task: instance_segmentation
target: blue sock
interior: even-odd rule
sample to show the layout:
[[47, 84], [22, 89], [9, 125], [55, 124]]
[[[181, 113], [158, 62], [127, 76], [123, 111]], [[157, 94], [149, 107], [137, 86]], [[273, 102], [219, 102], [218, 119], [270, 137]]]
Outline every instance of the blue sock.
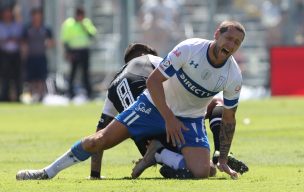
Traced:
[[85, 151], [81, 145], [81, 141], [79, 141], [75, 143], [71, 148], [71, 150], [74, 155], [78, 160], [83, 161], [89, 158], [92, 154], [92, 153]]

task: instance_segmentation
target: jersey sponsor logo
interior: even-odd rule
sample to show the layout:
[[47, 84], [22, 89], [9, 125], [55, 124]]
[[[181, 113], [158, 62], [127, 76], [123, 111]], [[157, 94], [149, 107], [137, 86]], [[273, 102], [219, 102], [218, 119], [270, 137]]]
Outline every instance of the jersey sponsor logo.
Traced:
[[192, 59], [190, 63], [189, 64], [189, 65], [195, 67], [193, 68], [197, 68], [199, 64], [194, 62]]
[[199, 85], [195, 82], [189, 77], [186, 74], [181, 68], [177, 73], [177, 77], [186, 90], [187, 90], [191, 93], [200, 98], [205, 98], [213, 96], [217, 94], [219, 92], [213, 92], [206, 89]]
[[179, 57], [181, 54], [181, 50], [180, 52], [177, 48], [177, 50], [173, 51], [173, 54], [177, 57]]
[[142, 102], [141, 101], [135, 109], [137, 111], [139, 111], [148, 115], [151, 113], [152, 109], [150, 108], [146, 108], [146, 107], [145, 103]]

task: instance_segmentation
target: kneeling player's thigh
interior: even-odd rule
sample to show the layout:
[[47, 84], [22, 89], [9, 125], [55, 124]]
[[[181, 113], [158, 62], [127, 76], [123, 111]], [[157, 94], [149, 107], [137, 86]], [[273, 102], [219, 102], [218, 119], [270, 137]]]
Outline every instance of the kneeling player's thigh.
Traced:
[[210, 166], [210, 153], [209, 149], [201, 147], [184, 147], [182, 150], [182, 155], [183, 153], [186, 163], [187, 167], [192, 173], [196, 178], [207, 178], [209, 174]]

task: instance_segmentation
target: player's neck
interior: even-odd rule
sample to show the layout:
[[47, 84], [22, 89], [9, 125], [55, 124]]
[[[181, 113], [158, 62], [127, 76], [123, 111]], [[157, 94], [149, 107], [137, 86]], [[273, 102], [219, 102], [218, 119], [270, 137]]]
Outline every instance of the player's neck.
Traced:
[[207, 53], [209, 57], [210, 61], [213, 66], [218, 67], [222, 66], [225, 62], [227, 60], [220, 59], [216, 57], [215, 43], [213, 41], [210, 45], [209, 50], [208, 48], [208, 53]]

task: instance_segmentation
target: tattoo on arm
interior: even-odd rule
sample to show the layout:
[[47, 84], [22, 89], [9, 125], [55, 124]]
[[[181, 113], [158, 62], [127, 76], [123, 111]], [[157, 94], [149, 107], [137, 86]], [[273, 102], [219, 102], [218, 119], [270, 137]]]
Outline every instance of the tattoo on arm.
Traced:
[[[236, 123], [235, 122], [235, 118], [234, 121], [230, 122], [225, 122], [224, 119], [221, 123], [220, 136], [220, 158], [223, 159], [227, 159], [227, 158], [231, 145], [235, 130]], [[235, 108], [231, 109], [235, 113], [237, 108], [236, 106]]]
[[223, 122], [221, 123], [220, 138], [220, 158], [226, 159], [228, 155], [232, 141], [235, 130], [235, 123], [227, 123]]

